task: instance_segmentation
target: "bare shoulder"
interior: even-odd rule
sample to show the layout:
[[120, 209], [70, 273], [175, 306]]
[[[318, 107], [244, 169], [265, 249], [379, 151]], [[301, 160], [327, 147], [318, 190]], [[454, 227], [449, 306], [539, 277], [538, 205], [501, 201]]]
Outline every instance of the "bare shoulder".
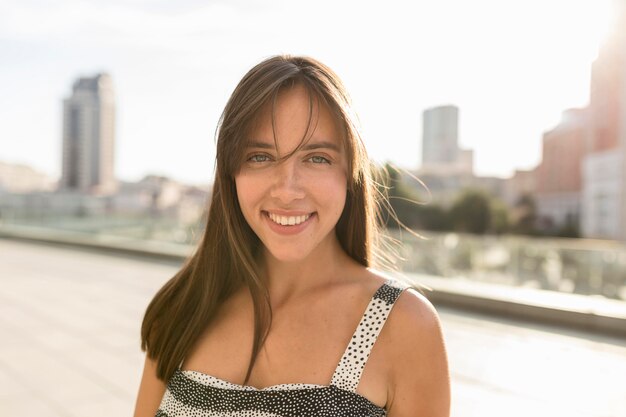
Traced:
[[156, 361], [149, 358], [147, 354], [145, 358], [144, 368], [136, 401], [135, 406], [134, 417], [143, 417], [154, 416], [156, 413], [166, 389], [166, 386], [164, 382], [157, 378], [156, 371]]
[[390, 318], [394, 331], [403, 334], [405, 339], [413, 337], [426, 336], [439, 328], [440, 324], [439, 316], [435, 308], [432, 304], [423, 294], [412, 288], [407, 288], [399, 297], [393, 307], [393, 314]]
[[450, 383], [446, 349], [438, 313], [435, 308], [426, 297], [410, 287], [401, 293], [395, 304], [387, 324], [388, 352], [390, 363], [389, 389], [388, 396], [389, 400], [387, 405], [390, 417], [398, 417], [419, 415], [433, 417], [448, 417], [450, 406]]
[[346, 282], [353, 288], [358, 288], [358, 292], [362, 300], [369, 300], [376, 290], [390, 278], [378, 270], [365, 267], [355, 262], [354, 261], [351, 269], [345, 271], [344, 276], [347, 277]]
[[445, 349], [439, 316], [435, 308], [427, 298], [415, 289], [409, 288], [402, 292], [395, 303], [386, 326], [387, 337], [391, 342], [389, 347], [394, 367], [402, 370], [408, 362], [414, 362], [429, 349]]

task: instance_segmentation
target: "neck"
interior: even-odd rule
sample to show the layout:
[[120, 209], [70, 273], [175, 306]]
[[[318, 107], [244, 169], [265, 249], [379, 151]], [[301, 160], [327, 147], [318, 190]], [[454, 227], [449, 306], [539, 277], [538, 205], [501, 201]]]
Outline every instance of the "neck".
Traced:
[[269, 252], [265, 251], [262, 263], [263, 274], [273, 305], [281, 305], [313, 291], [343, 280], [348, 269], [356, 263], [346, 254], [336, 238], [332, 238], [328, 245], [322, 245], [307, 257], [301, 260], [289, 262], [282, 261], [272, 256]]

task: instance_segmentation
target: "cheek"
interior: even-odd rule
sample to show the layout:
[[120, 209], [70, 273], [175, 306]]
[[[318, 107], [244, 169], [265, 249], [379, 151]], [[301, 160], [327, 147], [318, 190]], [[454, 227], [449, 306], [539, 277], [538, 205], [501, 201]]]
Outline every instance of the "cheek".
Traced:
[[249, 178], [245, 176], [238, 176], [235, 178], [235, 182], [237, 194], [237, 198], [244, 217], [248, 218], [248, 214], [251, 209], [250, 206], [255, 200], [255, 189], [258, 193], [258, 187], [254, 187], [254, 182]]
[[315, 181], [316, 194], [320, 199], [324, 201], [326, 205], [331, 206], [340, 213], [345, 205], [347, 190], [347, 182], [346, 175], [342, 173], [336, 173], [335, 175], [327, 177], [319, 178]]

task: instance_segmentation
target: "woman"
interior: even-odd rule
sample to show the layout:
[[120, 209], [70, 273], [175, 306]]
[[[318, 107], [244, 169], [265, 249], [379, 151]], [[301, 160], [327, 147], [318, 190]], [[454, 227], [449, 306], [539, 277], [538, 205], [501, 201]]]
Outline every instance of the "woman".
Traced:
[[142, 327], [142, 347], [147, 353], [134, 416], [433, 416], [449, 416], [450, 390], [445, 348], [436, 311], [419, 293], [370, 269], [381, 256], [376, 253], [377, 235], [375, 190], [368, 161], [343, 84], [329, 68], [311, 58], [278, 56], [263, 61], [248, 72], [236, 88], [224, 110], [218, 134], [216, 176], [204, 236], [198, 248], [179, 273], [164, 285], [147, 308]]

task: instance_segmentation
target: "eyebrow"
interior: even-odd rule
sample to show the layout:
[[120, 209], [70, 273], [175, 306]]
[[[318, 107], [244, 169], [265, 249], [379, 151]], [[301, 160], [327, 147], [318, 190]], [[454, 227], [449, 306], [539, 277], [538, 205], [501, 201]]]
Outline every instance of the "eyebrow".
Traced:
[[[329, 149], [337, 152], [341, 152], [339, 146], [334, 143], [327, 141], [322, 141], [318, 142], [308, 143], [301, 148], [304, 150]], [[261, 142], [257, 141], [253, 141], [248, 144], [248, 148], [273, 149], [275, 149], [275, 145], [273, 143]]]

